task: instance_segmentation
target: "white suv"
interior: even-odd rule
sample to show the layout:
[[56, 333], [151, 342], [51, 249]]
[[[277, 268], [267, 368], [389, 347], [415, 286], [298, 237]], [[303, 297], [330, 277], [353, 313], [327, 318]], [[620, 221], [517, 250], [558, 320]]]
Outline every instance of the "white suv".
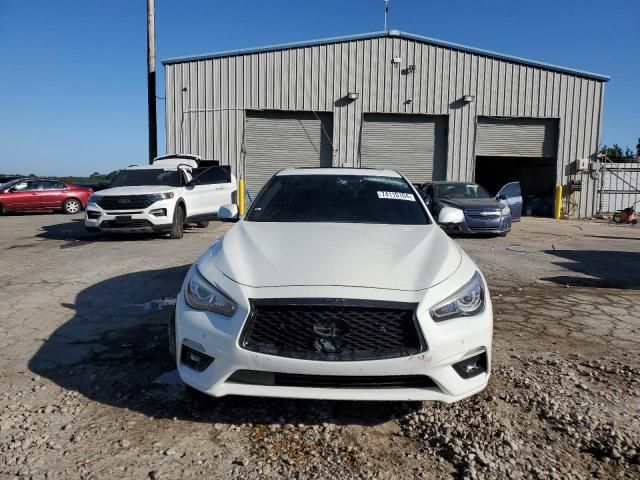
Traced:
[[90, 232], [110, 231], [115, 232], [168, 232], [173, 239], [182, 238], [184, 225], [188, 223], [195, 223], [198, 227], [205, 228], [210, 220], [216, 219], [219, 206], [234, 202], [237, 189], [236, 180], [227, 167], [214, 166], [206, 169], [198, 169], [200, 157], [188, 155], [169, 155], [156, 158], [152, 165], [132, 166], [120, 171], [113, 179], [109, 189], [100, 191], [89, 198], [85, 213], [85, 228]]

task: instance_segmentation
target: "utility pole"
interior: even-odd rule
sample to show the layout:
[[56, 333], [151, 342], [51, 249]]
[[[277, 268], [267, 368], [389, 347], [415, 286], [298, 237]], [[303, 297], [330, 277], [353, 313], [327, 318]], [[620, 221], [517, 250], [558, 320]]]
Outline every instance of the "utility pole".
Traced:
[[157, 155], [157, 127], [156, 104], [156, 79], [155, 56], [155, 0], [147, 0], [147, 78], [148, 100], [148, 129], [149, 151], [149, 163], [151, 164]]
[[387, 19], [389, 8], [389, 4], [390, 0], [384, 0], [384, 30], [386, 33], [387, 29]]

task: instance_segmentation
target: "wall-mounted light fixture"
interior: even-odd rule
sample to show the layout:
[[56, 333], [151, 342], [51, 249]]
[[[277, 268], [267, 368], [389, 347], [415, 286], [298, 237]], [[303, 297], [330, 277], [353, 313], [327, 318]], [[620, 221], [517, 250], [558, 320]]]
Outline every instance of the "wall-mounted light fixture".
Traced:
[[357, 100], [359, 97], [359, 93], [357, 92], [350, 92], [347, 94], [347, 98], [350, 100]]
[[471, 95], [465, 95], [462, 97], [462, 101], [466, 103], [470, 103], [474, 101], [475, 100], [475, 96]]

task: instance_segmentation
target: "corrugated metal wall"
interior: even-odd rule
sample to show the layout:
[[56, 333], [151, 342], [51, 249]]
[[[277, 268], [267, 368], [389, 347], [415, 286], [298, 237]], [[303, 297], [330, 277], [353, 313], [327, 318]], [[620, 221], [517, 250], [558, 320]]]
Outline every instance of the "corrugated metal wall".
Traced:
[[[593, 157], [597, 149], [604, 85], [601, 81], [410, 39], [390, 36], [176, 63], [166, 65], [166, 107], [167, 153], [193, 153], [231, 165], [236, 174], [242, 169], [244, 109], [308, 110], [334, 112], [334, 166], [358, 166], [363, 112], [416, 113], [448, 116], [447, 179], [468, 181], [474, 177], [474, 149], [476, 120], [478, 116], [559, 118], [557, 178], [568, 184], [571, 163], [578, 158]], [[597, 203], [597, 185], [589, 176], [580, 174], [584, 188], [572, 198], [578, 205], [576, 216], [591, 216]], [[345, 99], [348, 92], [359, 92], [359, 98], [351, 103]], [[466, 94], [475, 95], [475, 101], [465, 104], [461, 99]], [[399, 66], [392, 63], [393, 57], [402, 58]]]

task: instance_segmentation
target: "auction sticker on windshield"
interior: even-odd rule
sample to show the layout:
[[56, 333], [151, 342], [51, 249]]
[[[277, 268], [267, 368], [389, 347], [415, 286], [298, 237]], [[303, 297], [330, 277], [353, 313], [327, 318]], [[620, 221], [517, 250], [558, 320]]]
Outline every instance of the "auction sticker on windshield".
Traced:
[[394, 199], [410, 201], [415, 201], [414, 195], [409, 193], [395, 192], [381, 191], [377, 191], [378, 198], [383, 199]]

